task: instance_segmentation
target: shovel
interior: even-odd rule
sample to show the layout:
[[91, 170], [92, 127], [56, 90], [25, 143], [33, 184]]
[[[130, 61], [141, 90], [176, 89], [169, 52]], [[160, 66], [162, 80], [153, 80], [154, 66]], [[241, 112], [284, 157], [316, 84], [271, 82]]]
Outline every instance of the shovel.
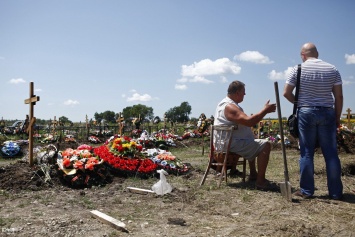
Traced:
[[284, 141], [284, 137], [282, 119], [281, 112], [279, 95], [278, 84], [277, 82], [274, 82], [275, 92], [276, 96], [277, 108], [278, 115], [279, 127], [281, 139], [281, 144], [283, 157], [284, 163], [284, 172], [285, 182], [281, 182], [279, 183], [281, 191], [281, 195], [285, 197], [288, 201], [292, 201], [291, 184], [289, 181], [289, 177], [287, 163], [285, 146]]

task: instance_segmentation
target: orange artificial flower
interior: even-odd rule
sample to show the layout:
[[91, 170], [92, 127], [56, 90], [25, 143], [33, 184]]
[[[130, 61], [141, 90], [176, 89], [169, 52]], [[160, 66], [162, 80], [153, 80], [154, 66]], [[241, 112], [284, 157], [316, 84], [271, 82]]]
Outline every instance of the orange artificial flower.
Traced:
[[93, 170], [94, 168], [94, 163], [89, 163], [85, 164], [85, 169]]
[[78, 160], [74, 163], [73, 167], [74, 165], [74, 168], [79, 169], [83, 169], [84, 167], [84, 166], [83, 162], [82, 162]]

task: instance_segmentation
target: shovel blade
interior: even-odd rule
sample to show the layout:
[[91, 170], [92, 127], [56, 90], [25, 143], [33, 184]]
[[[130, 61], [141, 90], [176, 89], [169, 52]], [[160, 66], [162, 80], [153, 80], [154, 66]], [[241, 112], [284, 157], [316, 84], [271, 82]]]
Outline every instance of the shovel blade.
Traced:
[[280, 184], [279, 182], [281, 193], [281, 195], [285, 197], [287, 200], [292, 202], [292, 197], [291, 186], [290, 182], [281, 182]]

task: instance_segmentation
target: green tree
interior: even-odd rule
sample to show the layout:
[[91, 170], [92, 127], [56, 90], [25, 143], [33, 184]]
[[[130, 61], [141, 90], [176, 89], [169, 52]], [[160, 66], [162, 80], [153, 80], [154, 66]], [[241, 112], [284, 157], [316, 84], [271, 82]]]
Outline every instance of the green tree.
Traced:
[[189, 114], [191, 114], [191, 107], [188, 102], [182, 102], [180, 106], [177, 106], [170, 109], [165, 113], [166, 117], [169, 121], [175, 122], [179, 122], [181, 123], [189, 121]]
[[65, 126], [63, 125], [68, 125], [72, 123], [72, 121], [67, 118], [68, 117], [62, 116], [60, 118], [59, 116], [58, 122], [59, 120], [59, 124]]
[[154, 116], [153, 109], [152, 107], [148, 107], [144, 105], [140, 104], [138, 104], [136, 105], [130, 106], [123, 109], [122, 114], [123, 118], [124, 116], [125, 121], [130, 122], [132, 118], [136, 118], [140, 117], [141, 119], [142, 120], [147, 119], [151, 120]]
[[100, 113], [95, 112], [94, 116], [95, 120], [99, 123], [101, 123], [101, 121], [103, 118], [102, 113], [98, 114]]
[[97, 113], [97, 111], [94, 115], [95, 120], [100, 124], [103, 119], [107, 121], [105, 122], [111, 123], [115, 123], [116, 121], [116, 116], [115, 112], [111, 111], [106, 111], [102, 113]]

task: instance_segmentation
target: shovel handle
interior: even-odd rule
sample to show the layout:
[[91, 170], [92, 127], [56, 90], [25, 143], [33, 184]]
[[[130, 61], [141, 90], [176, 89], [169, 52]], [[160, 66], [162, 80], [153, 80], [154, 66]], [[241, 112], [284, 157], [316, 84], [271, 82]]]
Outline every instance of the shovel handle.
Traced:
[[278, 82], [274, 82], [275, 91], [276, 97], [277, 109], [278, 115], [279, 127], [281, 139], [281, 144], [283, 156], [284, 164], [284, 168], [285, 180], [286, 184], [288, 183], [289, 179], [288, 169], [287, 165], [286, 152], [284, 142], [284, 137], [283, 128], [281, 111], [279, 95]]

